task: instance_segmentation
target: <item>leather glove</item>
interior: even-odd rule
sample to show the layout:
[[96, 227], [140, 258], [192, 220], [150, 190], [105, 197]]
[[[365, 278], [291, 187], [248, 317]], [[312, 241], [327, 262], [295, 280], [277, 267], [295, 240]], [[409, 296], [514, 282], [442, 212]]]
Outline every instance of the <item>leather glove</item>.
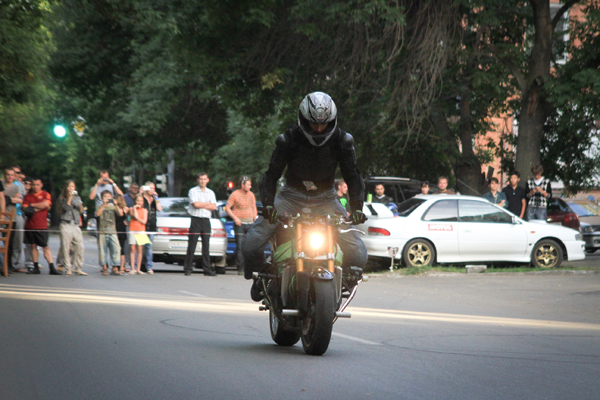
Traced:
[[271, 224], [275, 224], [277, 222], [278, 214], [277, 210], [272, 206], [267, 206], [263, 208], [262, 213], [263, 217]]
[[362, 212], [358, 210], [354, 210], [351, 215], [352, 221], [354, 225], [358, 225], [362, 224], [367, 221], [367, 219], [366, 215]]

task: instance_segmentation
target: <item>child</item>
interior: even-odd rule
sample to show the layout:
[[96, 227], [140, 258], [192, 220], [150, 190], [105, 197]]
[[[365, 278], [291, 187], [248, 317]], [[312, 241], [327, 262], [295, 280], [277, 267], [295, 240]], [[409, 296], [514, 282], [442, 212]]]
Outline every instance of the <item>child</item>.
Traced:
[[[141, 270], [141, 266], [144, 244], [150, 242], [145, 233], [145, 225], [147, 221], [148, 212], [144, 207], [144, 200], [143, 195], [139, 194], [135, 197], [135, 204], [130, 210], [130, 214], [131, 218], [129, 228], [129, 233], [128, 240], [130, 244], [130, 262], [132, 268], [130, 274], [144, 274]], [[136, 258], [135, 259], [137, 253], [137, 262], [135, 262]]]

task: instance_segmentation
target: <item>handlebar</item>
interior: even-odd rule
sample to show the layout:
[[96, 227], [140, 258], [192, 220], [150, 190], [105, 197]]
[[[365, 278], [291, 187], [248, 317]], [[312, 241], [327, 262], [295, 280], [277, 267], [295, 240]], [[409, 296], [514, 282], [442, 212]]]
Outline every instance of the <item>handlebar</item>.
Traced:
[[303, 217], [308, 219], [317, 221], [320, 220], [329, 220], [335, 225], [353, 225], [352, 219], [346, 216], [336, 215], [321, 215], [312, 217], [310, 216], [303, 215], [299, 213], [295, 216], [292, 216], [286, 213], [277, 216], [278, 221], [284, 224], [288, 224]]

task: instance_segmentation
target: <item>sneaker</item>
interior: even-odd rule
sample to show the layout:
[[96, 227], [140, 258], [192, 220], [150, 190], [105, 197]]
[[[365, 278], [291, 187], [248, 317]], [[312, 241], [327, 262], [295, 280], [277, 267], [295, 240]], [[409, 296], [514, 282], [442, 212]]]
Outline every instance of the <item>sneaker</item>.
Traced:
[[151, 275], [155, 274], [154, 273], [152, 269], [148, 269], [150, 270], [147, 270], [147, 274]]
[[250, 292], [252, 301], [258, 302], [264, 299], [264, 294], [262, 290], [258, 285], [258, 281], [254, 281]]

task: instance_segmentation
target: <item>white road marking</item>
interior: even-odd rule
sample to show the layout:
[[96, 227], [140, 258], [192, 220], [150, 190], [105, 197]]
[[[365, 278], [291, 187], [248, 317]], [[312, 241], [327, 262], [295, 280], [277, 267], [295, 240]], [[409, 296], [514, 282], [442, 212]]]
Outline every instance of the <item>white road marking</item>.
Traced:
[[346, 335], [340, 333], [332, 332], [332, 335], [345, 339], [355, 341], [363, 344], [370, 345], [378, 346], [382, 344], [380, 343], [374, 342], [363, 339], [357, 338], [352, 336]]
[[206, 298], [207, 296], [202, 295], [189, 292], [185, 291], [178, 291], [181, 293], [187, 294], [192, 296]]

